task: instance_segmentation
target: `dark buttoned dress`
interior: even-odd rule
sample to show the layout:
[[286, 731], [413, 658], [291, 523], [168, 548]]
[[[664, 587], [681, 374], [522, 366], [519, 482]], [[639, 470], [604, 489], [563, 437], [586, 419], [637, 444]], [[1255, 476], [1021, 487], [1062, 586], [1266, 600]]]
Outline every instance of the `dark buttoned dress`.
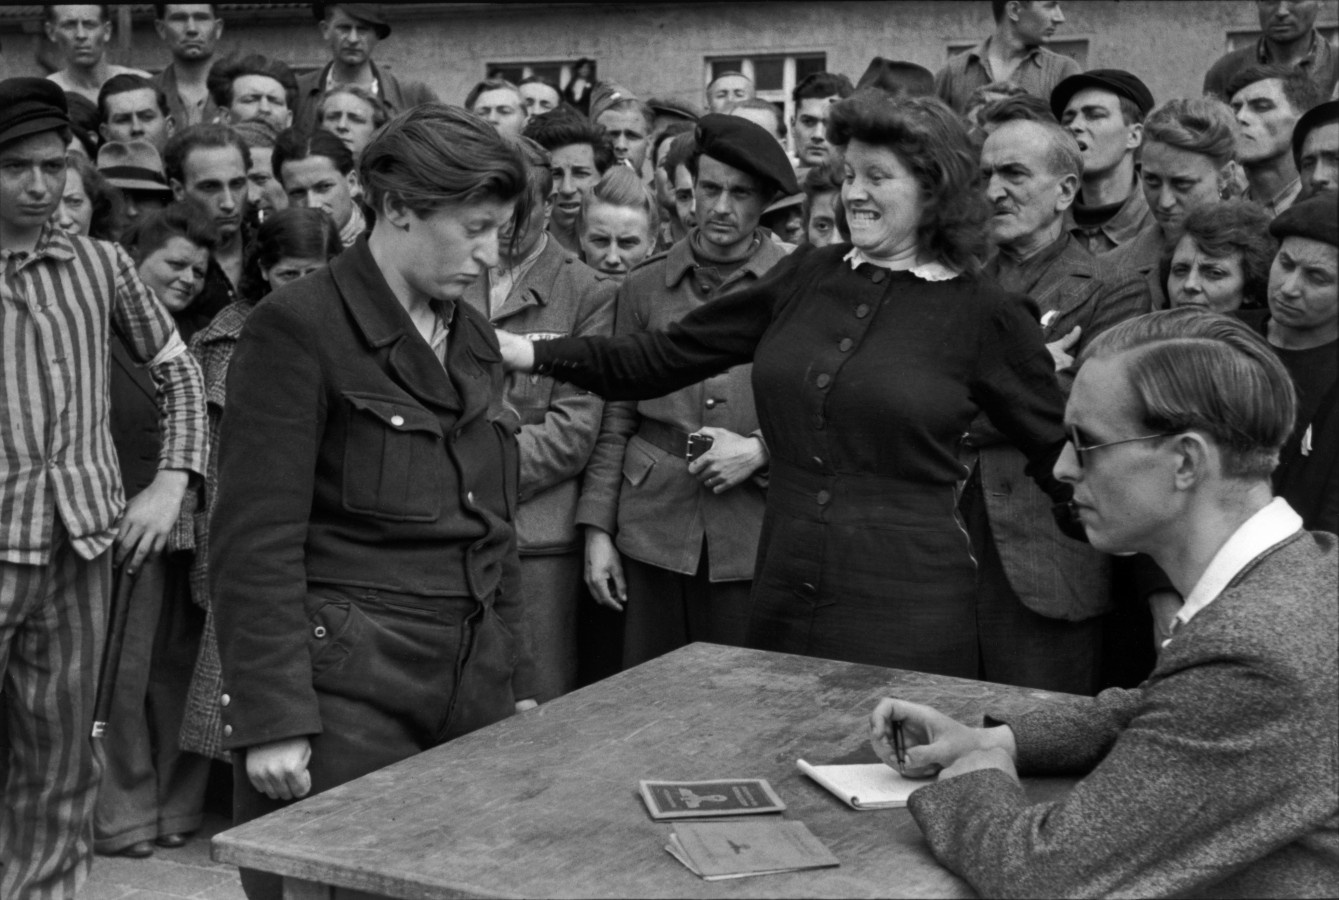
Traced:
[[940, 282], [842, 259], [850, 245], [798, 251], [754, 285], [705, 305], [666, 330], [606, 339], [562, 339], [535, 344], [536, 367], [617, 400], [663, 394], [751, 360], [758, 417], [771, 454], [770, 484], [753, 585], [747, 642], [757, 648], [969, 677], [976, 675], [975, 560], [955, 508], [956, 491], [967, 473], [956, 457], [960, 442], [979, 409], [1030, 459], [1029, 472], [1056, 500], [1068, 499], [1068, 488], [1055, 482], [1049, 471], [1063, 444], [1062, 396], [1030, 302], [983, 279], [961, 276]]

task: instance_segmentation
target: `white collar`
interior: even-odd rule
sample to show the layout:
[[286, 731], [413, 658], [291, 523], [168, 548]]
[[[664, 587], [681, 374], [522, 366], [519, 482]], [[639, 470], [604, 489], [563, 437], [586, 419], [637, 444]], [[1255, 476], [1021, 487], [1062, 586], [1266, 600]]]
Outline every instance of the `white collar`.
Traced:
[[[958, 277], [959, 273], [937, 261], [932, 261], [914, 266], [907, 270], [913, 275], [927, 281], [935, 282], [951, 280]], [[853, 270], [863, 263], [867, 263], [887, 269], [892, 269], [892, 265], [887, 262], [868, 257], [859, 247], [853, 247], [842, 259], [850, 263]]]
[[1283, 498], [1277, 497], [1239, 527], [1218, 551], [1188, 596], [1175, 618], [1174, 629], [1184, 625], [1195, 615], [1213, 602], [1244, 568], [1263, 553], [1302, 529], [1302, 519]]

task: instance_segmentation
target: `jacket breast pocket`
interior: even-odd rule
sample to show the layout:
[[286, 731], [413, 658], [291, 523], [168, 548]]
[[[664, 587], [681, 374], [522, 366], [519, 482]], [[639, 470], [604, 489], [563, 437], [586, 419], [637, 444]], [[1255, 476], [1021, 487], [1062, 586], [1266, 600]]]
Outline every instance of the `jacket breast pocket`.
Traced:
[[433, 414], [419, 407], [376, 395], [345, 393], [343, 397], [349, 407], [344, 449], [342, 495], [344, 508], [350, 512], [391, 520], [422, 522], [434, 521], [440, 516], [444, 459], [442, 428]]
[[624, 458], [622, 473], [629, 484], [634, 487], [641, 486], [657, 463], [657, 457], [651, 453], [639, 438], [633, 437], [627, 442]]

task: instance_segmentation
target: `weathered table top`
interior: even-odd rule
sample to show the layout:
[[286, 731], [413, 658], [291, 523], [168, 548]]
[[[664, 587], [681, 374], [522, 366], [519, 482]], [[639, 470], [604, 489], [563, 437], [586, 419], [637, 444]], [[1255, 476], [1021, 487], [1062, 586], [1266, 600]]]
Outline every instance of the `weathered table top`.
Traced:
[[[867, 740], [867, 715], [879, 698], [893, 692], [977, 725], [985, 708], [1024, 711], [1065, 696], [960, 679], [697, 643], [214, 838], [216, 859], [300, 879], [403, 897], [760, 897], [973, 896], [968, 885], [936, 864], [906, 809], [854, 812], [796, 770], [796, 758], [822, 763], [856, 752]], [[663, 850], [672, 826], [651, 820], [636, 793], [640, 779], [695, 780], [734, 777], [766, 777], [788, 805], [785, 817], [801, 821], [841, 859], [841, 868], [713, 882], [701, 881]], [[1024, 781], [1031, 797], [1058, 796], [1072, 782], [1059, 779]]]

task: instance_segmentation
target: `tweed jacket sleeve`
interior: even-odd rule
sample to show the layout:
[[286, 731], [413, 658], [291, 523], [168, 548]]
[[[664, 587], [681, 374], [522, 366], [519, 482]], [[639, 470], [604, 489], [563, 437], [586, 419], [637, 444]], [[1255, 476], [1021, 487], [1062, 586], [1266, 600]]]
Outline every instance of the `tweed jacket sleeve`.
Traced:
[[[998, 770], [977, 771], [917, 790], [908, 804], [937, 858], [987, 896], [1154, 896], [1202, 893], [1332, 893], [1339, 884], [1339, 781], [1337, 755], [1335, 581], [1332, 537], [1304, 534], [1284, 544], [1271, 577], [1254, 589], [1237, 582], [1172, 638], [1151, 678], [1138, 691], [1113, 691], [1005, 721], [1014, 729], [1021, 773], [1091, 771], [1066, 798], [1030, 806], [1018, 784]], [[1330, 549], [1319, 565], [1306, 549], [1328, 541]]]

